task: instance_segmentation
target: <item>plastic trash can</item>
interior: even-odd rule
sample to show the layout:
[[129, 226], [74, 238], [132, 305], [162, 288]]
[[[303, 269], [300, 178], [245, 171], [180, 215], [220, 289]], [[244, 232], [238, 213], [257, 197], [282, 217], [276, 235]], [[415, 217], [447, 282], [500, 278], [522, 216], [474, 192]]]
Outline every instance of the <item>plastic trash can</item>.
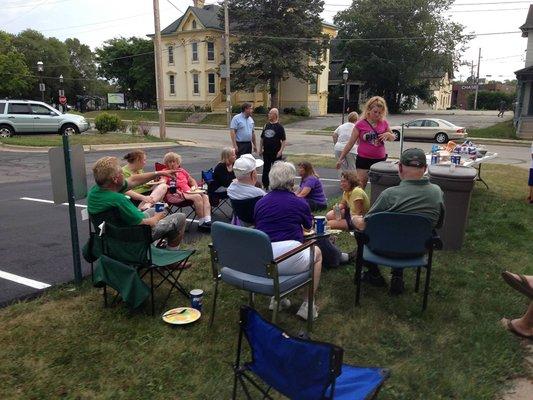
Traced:
[[468, 218], [471, 195], [475, 182], [477, 171], [474, 167], [456, 166], [452, 172], [448, 165], [429, 165], [429, 171], [430, 181], [440, 187], [444, 193], [444, 202], [446, 209], [443, 225], [438, 231], [443, 243], [443, 250], [460, 250], [464, 240], [464, 236]]
[[398, 166], [397, 161], [383, 161], [372, 165], [369, 172], [369, 180], [371, 184], [371, 196], [370, 201], [372, 205], [382, 191], [390, 187], [399, 185], [400, 181], [400, 178], [398, 174]]

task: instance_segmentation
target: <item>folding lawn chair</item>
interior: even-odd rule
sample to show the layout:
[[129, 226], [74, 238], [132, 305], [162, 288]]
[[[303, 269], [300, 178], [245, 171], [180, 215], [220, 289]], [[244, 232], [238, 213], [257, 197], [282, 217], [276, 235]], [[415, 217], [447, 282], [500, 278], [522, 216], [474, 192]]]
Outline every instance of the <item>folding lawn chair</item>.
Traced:
[[[191, 255], [195, 253], [195, 250], [186, 250], [172, 251], [157, 247], [152, 244], [151, 228], [146, 225], [119, 227], [107, 221], [104, 226], [103, 239], [103, 253], [113, 259], [136, 268], [142, 280], [148, 273], [150, 277], [150, 287], [151, 311], [153, 316], [155, 312], [154, 299], [154, 290], [160, 287], [163, 283], [168, 282], [170, 287], [162, 306], [166, 303], [173, 290], [176, 289], [189, 299], [189, 291], [183, 287], [179, 280], [183, 271], [188, 268], [187, 262]], [[154, 285], [154, 272], [162, 279]], [[106, 294], [104, 290], [105, 300], [107, 304]]]
[[[192, 219], [187, 227], [187, 231], [194, 221], [196, 217], [196, 211], [194, 207], [194, 203], [192, 201], [184, 199], [178, 202], [170, 202], [166, 196], [165, 199], [169, 207], [168, 208], [170, 213], [183, 212], [186, 216], [187, 221], [192, 215]], [[155, 171], [159, 171], [167, 169], [166, 165], [156, 162], [155, 165]], [[188, 213], [183, 210], [189, 208], [191, 209]]]
[[233, 211], [233, 215], [232, 222], [235, 225], [243, 225], [250, 226], [254, 225], [254, 217], [253, 219], [255, 204], [263, 197], [259, 196], [253, 198], [236, 200], [230, 199]]
[[[248, 399], [252, 399], [250, 391], [252, 387], [261, 392], [263, 399], [273, 399], [269, 393], [273, 389], [292, 400], [315, 400], [322, 399], [351, 400], [375, 398], [384, 382], [390, 375], [389, 370], [383, 368], [355, 366], [343, 363], [343, 349], [332, 344], [291, 337], [279, 327], [265, 320], [252, 307], [242, 306], [240, 310], [239, 333], [236, 360], [234, 366], [234, 381], [232, 398], [237, 399], [238, 383]], [[251, 361], [241, 364], [242, 339], [244, 335], [251, 349]], [[268, 386], [265, 388], [252, 377], [252, 373], [256, 377]]]
[[214, 178], [214, 172], [213, 168], [209, 168], [211, 169], [204, 171], [203, 169], [201, 172], [202, 182], [202, 186], [204, 183], [207, 187], [207, 192], [211, 206], [211, 215], [213, 215], [218, 211], [224, 215], [227, 219], [231, 219], [231, 213], [229, 216], [222, 207], [226, 206], [231, 208], [228, 195], [226, 190], [221, 191], [213, 190]]

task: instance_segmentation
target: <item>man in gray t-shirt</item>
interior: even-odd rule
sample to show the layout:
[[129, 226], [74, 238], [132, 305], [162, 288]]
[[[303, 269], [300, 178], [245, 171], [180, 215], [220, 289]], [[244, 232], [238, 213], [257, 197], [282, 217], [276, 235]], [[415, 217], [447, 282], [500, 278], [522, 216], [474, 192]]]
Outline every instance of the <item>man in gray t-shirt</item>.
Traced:
[[[401, 155], [399, 167], [399, 174], [401, 181], [399, 185], [385, 189], [378, 197], [365, 216], [354, 216], [352, 222], [357, 229], [364, 230], [366, 225], [365, 218], [380, 212], [393, 212], [415, 214], [423, 216], [430, 220], [434, 228], [441, 226], [444, 215], [444, 206], [443, 193], [439, 186], [430, 183], [428, 178], [424, 176], [427, 166], [425, 153], [420, 149], [407, 149]], [[376, 265], [368, 263], [363, 279], [369, 283], [379, 286], [384, 286], [385, 282]], [[391, 285], [390, 290], [391, 294], [401, 294], [404, 288], [403, 277], [403, 269], [392, 269]]]

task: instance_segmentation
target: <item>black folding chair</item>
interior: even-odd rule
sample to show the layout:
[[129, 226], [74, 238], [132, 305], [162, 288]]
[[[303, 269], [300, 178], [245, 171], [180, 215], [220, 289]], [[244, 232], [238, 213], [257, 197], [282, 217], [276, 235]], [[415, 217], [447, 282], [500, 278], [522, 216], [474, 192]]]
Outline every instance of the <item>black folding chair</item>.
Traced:
[[202, 183], [207, 185], [207, 192], [211, 206], [211, 214], [214, 215], [218, 211], [222, 214], [228, 219], [231, 219], [232, 215], [232, 211], [229, 216], [223, 208], [223, 207], [227, 207], [232, 208], [226, 190], [220, 191], [214, 190], [214, 171], [212, 167], [208, 170], [201, 170]]

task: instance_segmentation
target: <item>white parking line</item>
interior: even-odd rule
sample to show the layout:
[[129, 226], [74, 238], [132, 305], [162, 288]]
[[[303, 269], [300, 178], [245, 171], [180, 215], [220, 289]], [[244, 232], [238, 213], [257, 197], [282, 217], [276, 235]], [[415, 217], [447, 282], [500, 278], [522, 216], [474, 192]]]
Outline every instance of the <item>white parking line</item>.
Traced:
[[44, 289], [50, 287], [51, 285], [45, 283], [30, 279], [3, 271], [0, 270], [0, 278], [2, 278], [8, 280], [27, 286], [29, 286], [36, 289]]
[[[27, 197], [22, 197], [19, 199], [24, 200], [38, 202], [50, 204], [54, 204], [54, 201], [42, 199]], [[82, 208], [86, 208], [87, 206], [88, 205], [79, 204], [75, 204], [76, 207]], [[68, 205], [68, 203], [61, 203], [61, 205]]]

